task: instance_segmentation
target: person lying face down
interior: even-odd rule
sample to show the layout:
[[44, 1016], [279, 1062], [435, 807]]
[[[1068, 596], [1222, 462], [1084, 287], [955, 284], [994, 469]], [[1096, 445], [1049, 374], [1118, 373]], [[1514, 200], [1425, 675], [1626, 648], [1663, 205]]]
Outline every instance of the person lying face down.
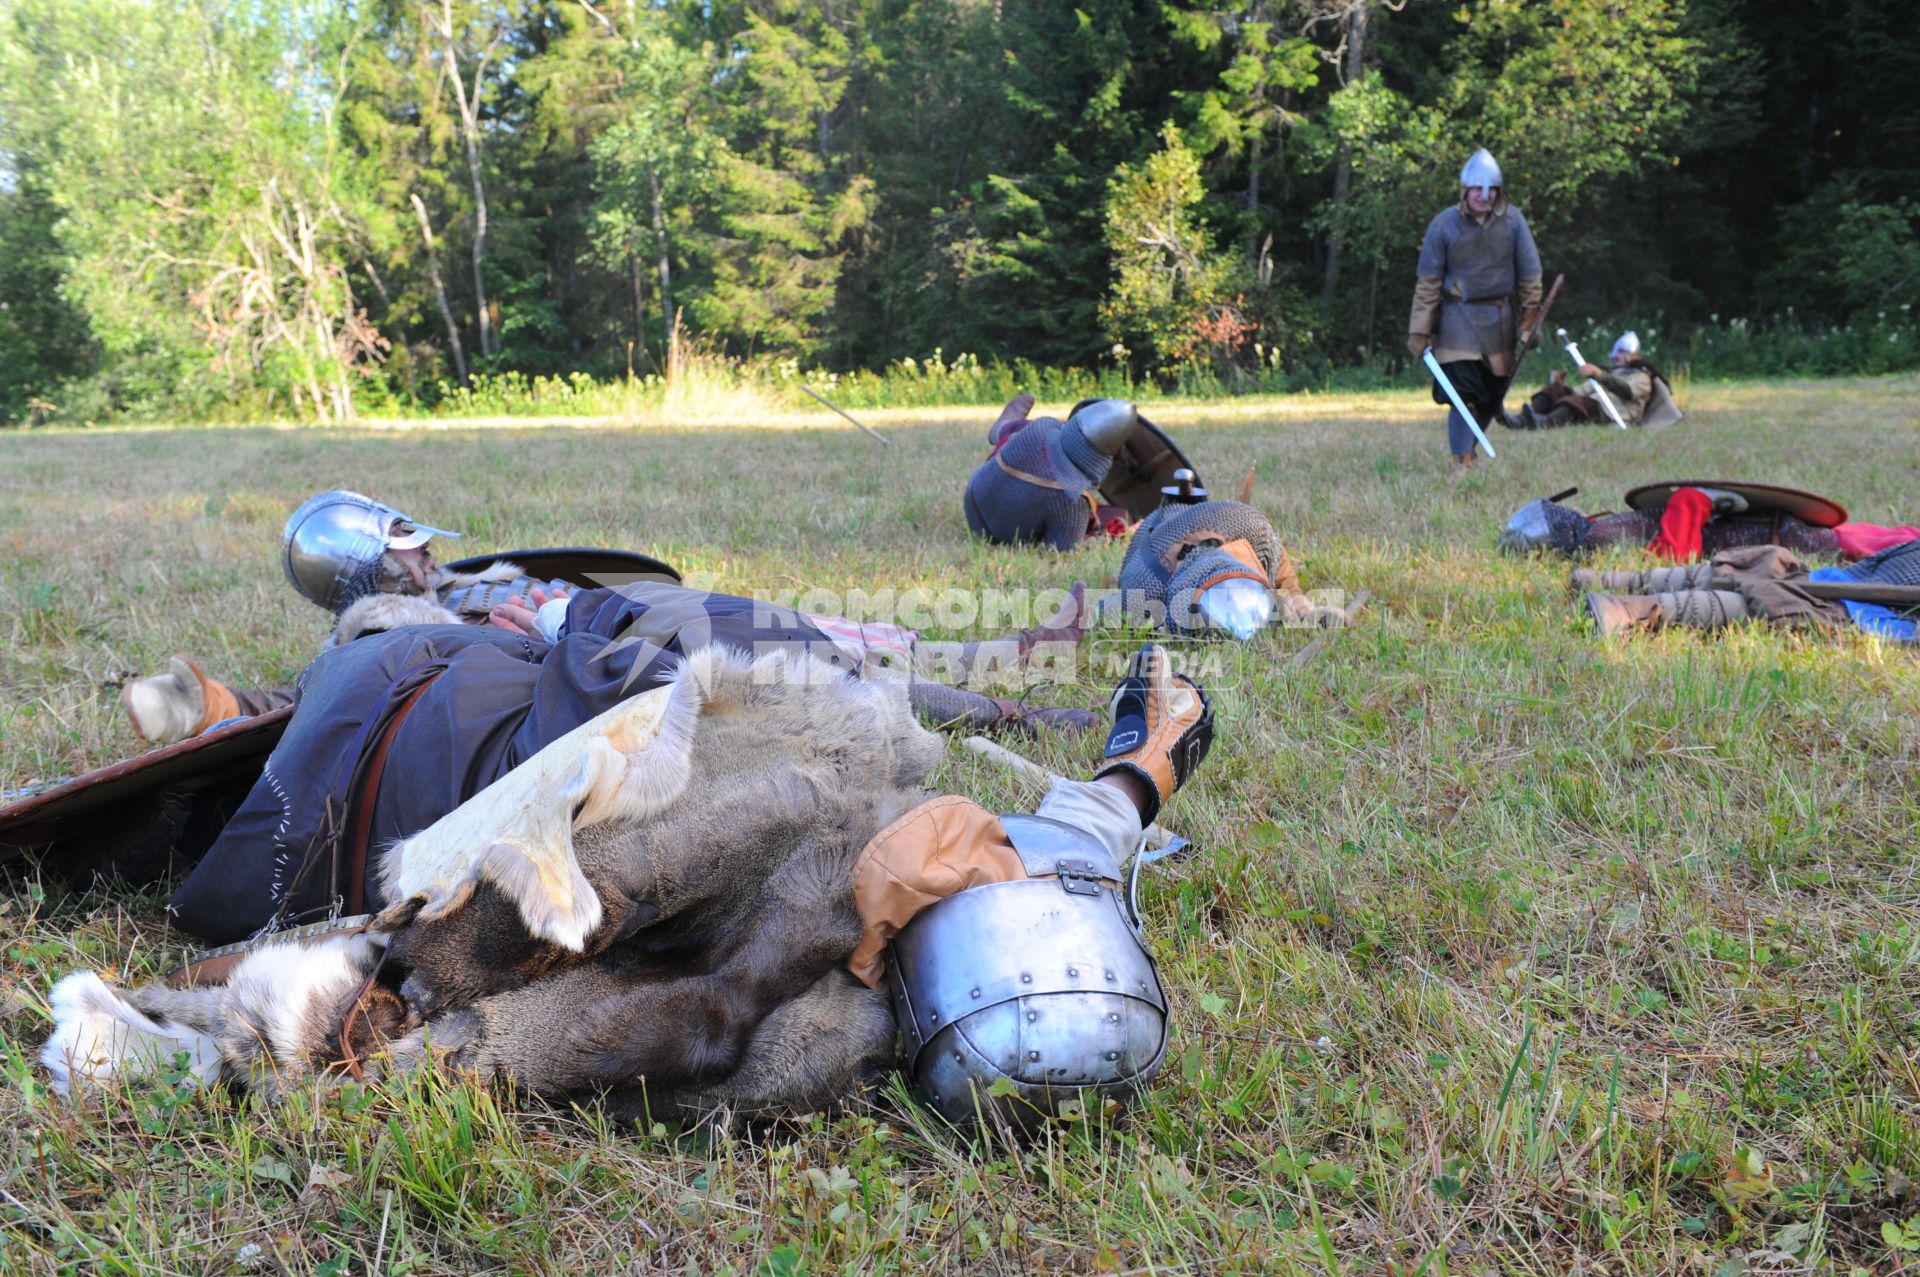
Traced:
[[[921, 789], [943, 751], [913, 720], [897, 687], [846, 678], [779, 649], [755, 656], [712, 644], [670, 661], [665, 677], [563, 733], [453, 810], [380, 848], [374, 869], [388, 905], [375, 917], [193, 963], [166, 987], [117, 988], [83, 970], [52, 989], [55, 1029], [39, 1056], [62, 1096], [161, 1068], [185, 1051], [193, 1078], [283, 1094], [347, 1075], [363, 1080], [437, 1066], [515, 1085], [558, 1101], [598, 1102], [619, 1120], [810, 1112], [846, 1100], [896, 1061], [896, 1034], [906, 1030], [909, 1073], [943, 1115], [962, 1123], [984, 1109], [1020, 1126], [1083, 1102], [1126, 1101], [1156, 1073], [1166, 1055], [1168, 1002], [1125, 896], [1123, 868], [1164, 803], [1195, 774], [1212, 744], [1213, 718], [1204, 690], [1174, 672], [1165, 649], [1144, 647], [1113, 695], [1107, 744], [1089, 782], [1057, 780], [1035, 816], [996, 816], [968, 800]], [[418, 642], [402, 629], [323, 657], [341, 672]], [[479, 666], [451, 658], [441, 684], [495, 663], [495, 654], [470, 631]], [[424, 702], [408, 721], [451, 739], [463, 733]], [[408, 788], [442, 749], [429, 747], [394, 786]], [[615, 657], [653, 667], [637, 643]]]
[[1062, 551], [1077, 549], [1098, 526], [1102, 507], [1099, 489], [1117, 455], [1140, 424], [1136, 407], [1122, 400], [1094, 400], [1079, 405], [1064, 423], [1050, 417], [1029, 418], [1035, 399], [1025, 393], [1009, 403], [988, 433], [993, 452], [971, 475], [962, 499], [969, 530], [998, 544], [1038, 544]]
[[1119, 608], [1132, 622], [1161, 624], [1174, 635], [1228, 635], [1245, 641], [1270, 624], [1285, 623], [1310, 616], [1316, 609], [1303, 591], [1289, 554], [1267, 518], [1251, 505], [1229, 500], [1182, 500], [1176, 495], [1137, 526], [1119, 573]]

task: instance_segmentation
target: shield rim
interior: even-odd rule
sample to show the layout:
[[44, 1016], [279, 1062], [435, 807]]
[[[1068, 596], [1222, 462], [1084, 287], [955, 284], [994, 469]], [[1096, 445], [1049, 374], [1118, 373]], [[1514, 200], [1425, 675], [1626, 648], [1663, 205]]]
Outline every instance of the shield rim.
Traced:
[[235, 765], [272, 753], [295, 709], [287, 706], [140, 755], [88, 771], [0, 809], [0, 858], [31, 848], [57, 843], [81, 831], [74, 826], [88, 813], [141, 795], [171, 782], [194, 781], [217, 783], [222, 764]]
[[1195, 471], [1195, 487], [1205, 487], [1198, 470], [1166, 432], [1142, 414], [1138, 414], [1136, 427], [1123, 447], [1123, 453], [1144, 437], [1156, 443], [1166, 451], [1158, 458], [1159, 466], [1149, 477], [1147, 471], [1130, 468], [1125, 476], [1118, 475], [1120, 455], [1099, 485], [1099, 491], [1109, 502], [1125, 509], [1137, 520], [1144, 518], [1163, 504], [1161, 488], [1170, 485], [1172, 471], [1183, 468]]
[[1679, 481], [1665, 481], [1641, 485], [1630, 490], [1623, 496], [1627, 505], [1635, 510], [1651, 511], [1663, 509], [1677, 489], [1689, 487], [1721, 489], [1764, 500], [1768, 503], [1760, 513], [1778, 511], [1816, 527], [1831, 528], [1847, 521], [1849, 512], [1839, 503], [1812, 493], [1779, 485], [1712, 479], [1695, 479]]
[[443, 565], [447, 570], [457, 572], [476, 572], [502, 560], [510, 561], [532, 575], [544, 575], [570, 581], [587, 588], [600, 588], [597, 578], [590, 583], [576, 579], [581, 573], [593, 579], [596, 573], [625, 574], [626, 580], [614, 584], [635, 580], [660, 579], [677, 584], [683, 581], [682, 574], [664, 561], [642, 552], [578, 546], [515, 550], [471, 556]]

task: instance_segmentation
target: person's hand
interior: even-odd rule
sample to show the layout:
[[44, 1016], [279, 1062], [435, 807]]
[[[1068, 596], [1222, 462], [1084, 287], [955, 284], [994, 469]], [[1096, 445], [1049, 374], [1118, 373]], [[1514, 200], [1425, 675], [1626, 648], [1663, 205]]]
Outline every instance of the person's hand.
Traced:
[[487, 623], [491, 626], [527, 635], [536, 635], [536, 611], [519, 604], [510, 602], [496, 605], [489, 614]]
[[1432, 343], [1429, 335], [1420, 333], [1409, 333], [1407, 346], [1412, 356], [1417, 360], [1421, 360]]
[[549, 591], [543, 587], [533, 587], [529, 596], [532, 607], [512, 602], [499, 604], [489, 613], [488, 624], [500, 628], [534, 637], [544, 637], [537, 626], [537, 612], [541, 606], [556, 599], [564, 600], [570, 597], [568, 591], [558, 590]]
[[1583, 363], [1579, 370], [1582, 376], [1591, 379], [1596, 379], [1604, 375], [1604, 370], [1592, 363]]
[[1522, 351], [1536, 349], [1541, 343], [1541, 335], [1537, 328], [1528, 328], [1523, 331], [1520, 344]]
[[1143, 646], [1131, 662], [1129, 674], [1116, 689], [1110, 707], [1113, 725], [1104, 750], [1106, 762], [1095, 776], [1096, 780], [1123, 773], [1144, 782], [1134, 795], [1149, 800], [1142, 808], [1143, 822], [1153, 822], [1161, 804], [1183, 785], [1206, 756], [1212, 743], [1214, 723], [1211, 707], [1203, 689], [1189, 677], [1174, 674], [1168, 649], [1152, 643]]

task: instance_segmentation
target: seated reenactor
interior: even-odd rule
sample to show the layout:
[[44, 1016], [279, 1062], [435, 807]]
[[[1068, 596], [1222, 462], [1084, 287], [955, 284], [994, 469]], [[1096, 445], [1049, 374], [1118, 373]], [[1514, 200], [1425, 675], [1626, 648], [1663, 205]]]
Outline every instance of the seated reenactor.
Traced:
[[1611, 349], [1609, 370], [1587, 362], [1578, 372], [1590, 380], [1575, 389], [1568, 386], [1565, 371], [1555, 371], [1550, 384], [1524, 404], [1514, 426], [1521, 429], [1539, 429], [1582, 424], [1613, 425], [1595, 388], [1603, 386], [1628, 427], [1671, 425], [1682, 417], [1672, 398], [1671, 387], [1656, 367], [1642, 357], [1640, 340], [1634, 331], [1621, 334]]

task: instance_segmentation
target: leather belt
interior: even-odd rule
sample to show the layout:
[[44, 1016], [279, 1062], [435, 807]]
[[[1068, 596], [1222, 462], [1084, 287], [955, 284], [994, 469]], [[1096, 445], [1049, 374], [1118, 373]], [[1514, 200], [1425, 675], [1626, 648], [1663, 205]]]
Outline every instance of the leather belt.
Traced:
[[397, 732], [424, 691], [436, 681], [440, 671], [436, 671], [406, 696], [381, 732], [370, 753], [362, 784], [355, 795], [346, 848], [348, 877], [344, 889], [346, 911], [351, 914], [363, 913], [365, 905], [365, 877], [373, 817], [386, 760]]

